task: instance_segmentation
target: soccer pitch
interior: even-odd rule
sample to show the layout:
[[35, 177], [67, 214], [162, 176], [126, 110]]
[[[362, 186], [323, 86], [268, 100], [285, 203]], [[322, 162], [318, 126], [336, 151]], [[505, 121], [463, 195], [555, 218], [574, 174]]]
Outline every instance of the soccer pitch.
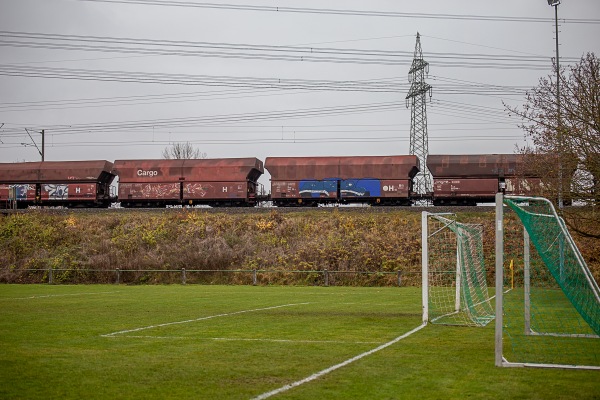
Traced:
[[0, 291], [0, 398], [55, 399], [101, 398], [186, 399], [313, 399], [508, 398], [600, 398], [600, 374], [596, 371], [501, 368], [494, 367], [494, 338], [493, 323], [484, 328], [438, 326], [428, 325], [421, 329], [421, 288], [294, 287], [169, 285], [165, 286], [83, 285], [73, 286], [31, 285], [2, 285]]

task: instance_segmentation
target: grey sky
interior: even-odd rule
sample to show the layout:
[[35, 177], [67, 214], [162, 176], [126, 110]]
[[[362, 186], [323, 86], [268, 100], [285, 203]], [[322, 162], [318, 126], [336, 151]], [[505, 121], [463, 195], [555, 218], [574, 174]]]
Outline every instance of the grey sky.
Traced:
[[[340, 49], [413, 53], [418, 30], [425, 58], [430, 64], [428, 83], [433, 86], [433, 99], [428, 105], [430, 154], [489, 153], [513, 152], [516, 144], [523, 145], [523, 133], [503, 110], [502, 101], [523, 105], [525, 89], [537, 85], [538, 79], [551, 73], [550, 58], [554, 56], [554, 9], [544, 0], [466, 1], [340, 1], [231, 1], [218, 4], [282, 7], [282, 12], [192, 7], [209, 3], [195, 0], [182, 7], [69, 0], [0, 0], [0, 74], [0, 97], [0, 161], [5, 162], [39, 160], [36, 148], [19, 144], [32, 142], [23, 128], [46, 129], [46, 160], [158, 158], [168, 142], [190, 141], [211, 157], [276, 156], [408, 154], [411, 111], [405, 107], [410, 57], [393, 56], [405, 62], [399, 65], [331, 62], [331, 57], [340, 58]], [[588, 52], [600, 53], [600, 3], [596, 0], [566, 0], [559, 6], [561, 58], [564, 65]], [[191, 52], [190, 42], [243, 44], [241, 50], [220, 50], [222, 57], [143, 54], [125, 50], [114, 52], [114, 38], [156, 40], [164, 53], [166, 40], [181, 50]], [[296, 57], [292, 60], [249, 59], [248, 45], [293, 46], [336, 49], [326, 62], [301, 61], [289, 48], [258, 52], [263, 57]], [[246, 77], [245, 85], [256, 86], [259, 78], [281, 79], [284, 90], [195, 85], [202, 76], [213, 83], [217, 75], [230, 84]], [[110, 71], [121, 79], [150, 80], [154, 83], [110, 82], [95, 80], [22, 77], [14, 74], [67, 74], [71, 77], [89, 78], [93, 69], [102, 78]], [[98, 39], [73, 42], [74, 36], [111, 37], [111, 51], [65, 50], [65, 43], [99, 47]], [[393, 91], [340, 91], [341, 85], [365, 85], [356, 81], [394, 79], [396, 83], [383, 85]], [[285, 7], [388, 12], [389, 16], [339, 15], [322, 12], [287, 12]], [[14, 32], [43, 34], [45, 39], [15, 39]], [[498, 92], [490, 95], [490, 84], [510, 88]], [[483, 20], [472, 16], [505, 17], [503, 21]], [[273, 113], [292, 112], [293, 118], [276, 118]], [[290, 90], [290, 80], [300, 81], [302, 89]], [[148, 51], [150, 45], [137, 43], [134, 51]], [[546, 57], [546, 62], [524, 60], [527, 56]], [[299, 117], [298, 111], [311, 109], [311, 116]], [[16, 41], [27, 42], [30, 47], [7, 45]], [[58, 41], [56, 34], [68, 35], [69, 41]], [[317, 116], [327, 108], [336, 115]], [[157, 84], [155, 74], [171, 84]], [[575, 23], [569, 19], [586, 19], [589, 23]], [[359, 106], [369, 112], [349, 112]], [[194, 119], [182, 127], [180, 119]], [[40, 145], [40, 134], [31, 134]], [[419, 17], [399, 13], [427, 14]], [[476, 67], [483, 62], [493, 67]], [[321, 84], [317, 80], [337, 81]]]

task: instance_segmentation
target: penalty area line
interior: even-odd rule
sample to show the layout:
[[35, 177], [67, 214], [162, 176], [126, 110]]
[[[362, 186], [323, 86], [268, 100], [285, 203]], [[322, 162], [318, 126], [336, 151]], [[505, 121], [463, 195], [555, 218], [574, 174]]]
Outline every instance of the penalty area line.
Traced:
[[107, 334], [99, 335], [102, 337], [110, 337], [122, 334], [134, 332], [168, 326], [195, 322], [215, 318], [228, 316], [237, 315], [245, 313], [262, 311], [294, 306], [311, 304], [307, 302], [305, 303], [297, 303], [280, 305], [254, 309], [244, 310], [229, 313], [225, 313], [192, 319], [188, 320], [171, 322], [159, 324], [136, 328], [114, 332]]
[[[146, 339], [169, 340], [183, 340], [206, 341], [241, 341], [264, 342], [294, 343], [317, 344], [353, 344], [351, 345], [360, 344], [381, 344], [381, 341], [351, 341], [329, 340], [314, 340], [292, 339], [255, 338], [238, 338], [214, 337], [172, 336], [135, 335], [127, 335], [119, 337], [130, 339]], [[115, 335], [110, 337], [116, 337]]]
[[365, 357], [375, 353], [388, 347], [409, 336], [425, 327], [428, 323], [424, 323], [419, 326], [404, 334], [382, 345], [335, 365], [318, 372], [303, 379], [283, 386], [279, 388], [262, 394], [251, 399], [254, 400], [262, 400], [281, 393], [298, 386], [316, 379], [329, 373], [352, 363]]

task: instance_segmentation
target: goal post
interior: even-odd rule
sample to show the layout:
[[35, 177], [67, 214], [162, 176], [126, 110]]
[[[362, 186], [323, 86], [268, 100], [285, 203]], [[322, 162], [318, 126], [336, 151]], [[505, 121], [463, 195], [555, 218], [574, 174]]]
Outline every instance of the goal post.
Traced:
[[483, 229], [481, 224], [470, 224], [458, 222], [455, 215], [447, 213], [431, 213], [424, 211], [422, 215], [422, 289], [423, 321], [436, 324], [472, 326], [484, 326], [494, 319], [494, 311], [489, 294], [483, 252]]
[[[600, 290], [563, 220], [559, 217], [550, 201], [537, 197], [504, 196], [499, 192], [496, 197], [496, 304], [495, 365], [501, 366], [594, 369], [600, 370]], [[514, 274], [509, 280], [508, 265], [513, 265]]]

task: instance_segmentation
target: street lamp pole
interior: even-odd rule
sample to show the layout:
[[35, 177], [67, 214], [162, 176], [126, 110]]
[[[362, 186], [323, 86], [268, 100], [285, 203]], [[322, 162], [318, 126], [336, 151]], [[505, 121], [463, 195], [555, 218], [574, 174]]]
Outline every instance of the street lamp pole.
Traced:
[[556, 79], [557, 113], [557, 125], [558, 155], [559, 170], [558, 171], [558, 203], [559, 209], [563, 210], [563, 170], [562, 165], [563, 141], [562, 132], [561, 109], [560, 86], [560, 74], [559, 41], [558, 18], [558, 5], [560, 4], [560, 0], [547, 0], [549, 5], [555, 8], [556, 55]]

